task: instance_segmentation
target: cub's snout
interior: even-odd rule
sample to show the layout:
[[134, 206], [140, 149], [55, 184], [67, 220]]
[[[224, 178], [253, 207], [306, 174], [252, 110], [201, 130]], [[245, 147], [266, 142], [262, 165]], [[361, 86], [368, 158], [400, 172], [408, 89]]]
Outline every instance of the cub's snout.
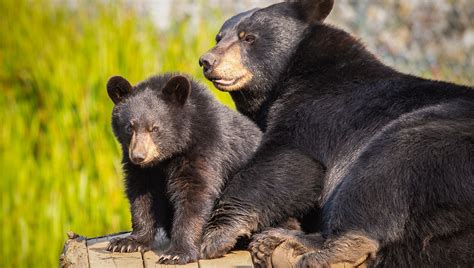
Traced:
[[132, 162], [137, 165], [143, 165], [149, 163], [155, 159], [157, 159], [159, 155], [159, 151], [150, 134], [151, 133], [134, 133], [131, 140], [129, 148], [129, 157]]

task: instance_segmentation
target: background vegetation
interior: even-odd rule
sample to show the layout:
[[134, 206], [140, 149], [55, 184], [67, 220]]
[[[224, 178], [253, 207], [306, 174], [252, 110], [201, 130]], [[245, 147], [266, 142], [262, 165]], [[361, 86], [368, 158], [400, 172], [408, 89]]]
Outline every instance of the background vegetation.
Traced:
[[[198, 56], [212, 46], [213, 38], [226, 15], [208, 8], [204, 19], [195, 21], [189, 16], [173, 17], [166, 29], [156, 28], [156, 19], [146, 15], [128, 1], [118, 2], [108, 1], [0, 0], [0, 230], [0, 267], [56, 267], [68, 229], [89, 237], [130, 229], [130, 219], [127, 202], [123, 193], [119, 147], [113, 136], [110, 125], [110, 115], [112, 107], [105, 90], [106, 81], [111, 75], [120, 74], [135, 83], [153, 74], [165, 71], [184, 71], [205, 82], [197, 63]], [[424, 76], [473, 83], [471, 64], [461, 75], [444, 68], [433, 70], [429, 67], [416, 70]], [[226, 94], [215, 91], [220, 100], [233, 106]]]
[[[121, 4], [102, 4], [98, 2], [85, 2], [78, 8], [46, 1], [1, 1], [0, 8], [0, 153], [0, 201], [0, 267], [56, 267], [66, 232], [72, 230], [89, 237], [130, 229], [130, 223], [127, 203], [123, 193], [119, 147], [113, 136], [110, 125], [111, 103], [107, 96], [105, 85], [110, 75], [121, 74], [134, 83], [159, 72], [177, 70], [189, 73], [204, 81], [198, 63], [198, 55], [210, 48], [220, 19], [211, 20], [217, 25], [200, 24], [197, 28], [189, 29], [186, 19], [172, 25], [165, 33], [156, 29], [149, 18], [137, 15], [132, 6]], [[220, 99], [230, 104], [226, 94], [220, 94]], [[195, 30], [199, 35], [188, 33]]]

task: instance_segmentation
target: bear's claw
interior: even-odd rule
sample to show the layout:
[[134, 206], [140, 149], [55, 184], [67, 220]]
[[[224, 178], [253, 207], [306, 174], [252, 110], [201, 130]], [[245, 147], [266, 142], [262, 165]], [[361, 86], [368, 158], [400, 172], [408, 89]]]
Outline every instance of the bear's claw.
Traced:
[[159, 257], [157, 263], [164, 264], [185, 264], [191, 262], [197, 261], [197, 253], [193, 254], [189, 252], [185, 253], [178, 251], [170, 249], [166, 251]]
[[127, 252], [135, 252], [139, 251], [142, 252], [146, 251], [150, 249], [150, 247], [144, 243], [139, 241], [133, 237], [129, 236], [129, 237], [120, 238], [116, 238], [110, 241], [109, 245], [107, 246], [107, 250], [113, 252], [118, 252], [122, 253]]

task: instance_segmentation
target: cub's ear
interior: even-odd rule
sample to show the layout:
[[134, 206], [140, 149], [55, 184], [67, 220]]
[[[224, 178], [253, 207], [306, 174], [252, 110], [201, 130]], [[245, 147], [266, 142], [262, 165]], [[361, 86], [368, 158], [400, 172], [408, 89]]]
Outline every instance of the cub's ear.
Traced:
[[334, 0], [296, 0], [298, 1], [291, 1], [296, 3], [303, 14], [307, 22], [312, 24], [314, 23], [323, 22], [330, 13], [334, 5]]
[[176, 75], [171, 78], [162, 89], [163, 95], [166, 99], [171, 101], [176, 102], [181, 105], [184, 105], [191, 92], [191, 83], [187, 77], [180, 75]]
[[107, 90], [108, 94], [112, 101], [116, 104], [122, 101], [127, 95], [131, 93], [133, 88], [131, 84], [124, 78], [120, 76], [112, 76], [108, 81], [107, 86]]

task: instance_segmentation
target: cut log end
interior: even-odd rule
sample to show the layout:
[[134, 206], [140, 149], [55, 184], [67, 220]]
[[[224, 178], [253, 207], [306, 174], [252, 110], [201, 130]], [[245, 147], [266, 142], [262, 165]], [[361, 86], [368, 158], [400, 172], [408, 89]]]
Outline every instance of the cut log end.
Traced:
[[86, 238], [75, 233], [70, 230], [67, 234], [69, 239], [65, 244], [62, 252], [60, 256], [60, 267], [89, 267], [88, 260], [88, 256], [86, 242]]

